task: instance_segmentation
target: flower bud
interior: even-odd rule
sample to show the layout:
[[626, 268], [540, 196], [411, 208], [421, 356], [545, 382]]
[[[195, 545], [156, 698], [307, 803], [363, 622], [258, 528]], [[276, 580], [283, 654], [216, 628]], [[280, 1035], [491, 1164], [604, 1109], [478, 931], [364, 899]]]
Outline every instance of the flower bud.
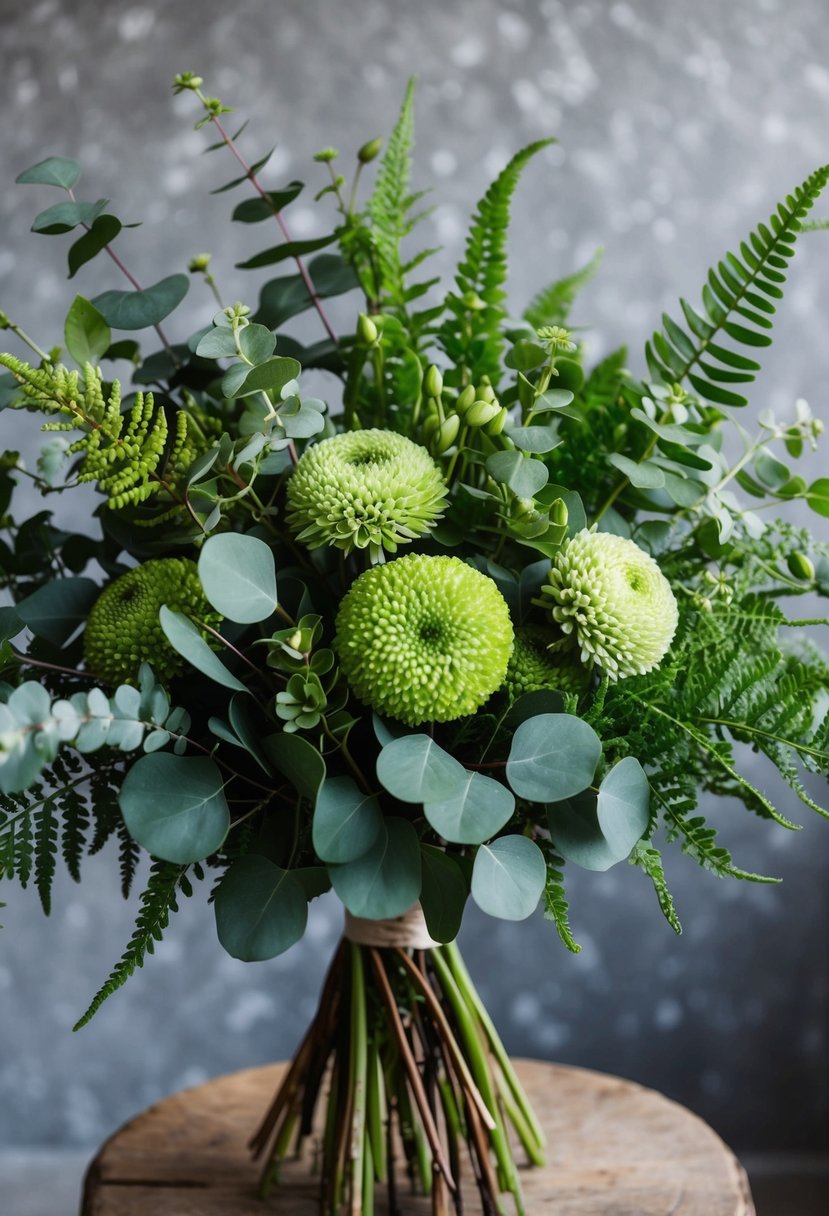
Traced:
[[457, 399], [455, 406], [456, 410], [462, 418], [468, 410], [476, 400], [476, 391], [474, 386], [470, 385], [463, 389]]
[[424, 443], [428, 444], [429, 440], [440, 428], [441, 424], [439, 416], [435, 413], [428, 416], [423, 423], [422, 431]]
[[790, 553], [787, 559], [787, 565], [790, 572], [795, 578], [809, 582], [813, 582], [815, 578], [815, 567], [812, 561], [807, 555], [800, 551]]
[[465, 416], [465, 421], [467, 425], [475, 427], [483, 426], [494, 419], [500, 412], [500, 407], [494, 403], [479, 399], [478, 398], [467, 412]]
[[441, 454], [447, 451], [455, 441], [458, 435], [460, 427], [460, 418], [456, 413], [448, 417], [442, 424], [437, 432], [436, 438], [433, 446], [435, 454]]
[[443, 378], [439, 368], [433, 364], [428, 369], [424, 381], [424, 388], [427, 395], [434, 398], [440, 397], [443, 389]]
[[477, 398], [484, 401], [493, 402], [496, 400], [496, 395], [491, 385], [486, 378], [477, 389]]
[[567, 506], [563, 499], [557, 498], [551, 505], [549, 509], [549, 518], [552, 525], [563, 527], [567, 525], [569, 514]]
[[327, 147], [314, 154], [313, 158], [315, 162], [322, 163], [328, 163], [336, 159], [339, 155], [339, 151], [331, 147]]
[[358, 334], [362, 341], [370, 345], [374, 344], [377, 340], [378, 336], [378, 332], [377, 327], [372, 319], [364, 313], [359, 315], [357, 328]]
[[382, 148], [383, 142], [382, 137], [377, 137], [365, 143], [358, 151], [357, 156], [358, 161], [362, 164], [367, 164], [376, 158]]
[[204, 273], [208, 269], [212, 255], [208, 253], [203, 253], [193, 257], [188, 264], [188, 271], [193, 274], [198, 273]]
[[485, 427], [485, 434], [490, 437], [494, 437], [500, 434], [504, 430], [508, 416], [507, 408], [501, 407], [498, 414]]

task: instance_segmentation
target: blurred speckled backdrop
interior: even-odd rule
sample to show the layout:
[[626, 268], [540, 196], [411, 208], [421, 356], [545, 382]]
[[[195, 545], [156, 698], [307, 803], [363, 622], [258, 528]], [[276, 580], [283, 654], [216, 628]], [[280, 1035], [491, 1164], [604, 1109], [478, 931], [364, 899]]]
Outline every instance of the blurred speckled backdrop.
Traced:
[[[25, 6], [2, 0], [0, 303], [46, 346], [56, 338], [71, 288], [62, 280], [62, 241], [26, 235], [33, 213], [56, 199], [48, 189], [12, 186], [17, 172], [51, 152], [79, 158], [88, 196], [109, 196], [121, 217], [145, 222], [119, 239], [119, 250], [144, 282], [152, 282], [209, 248], [226, 297], [252, 296], [268, 272], [248, 277], [232, 268], [263, 234], [225, 223], [235, 196], [208, 197], [207, 190], [232, 176], [232, 164], [201, 155], [206, 133], [194, 133], [192, 99], [171, 97], [174, 72], [189, 67], [251, 122], [243, 144], [252, 157], [279, 142], [264, 178], [276, 186], [298, 175], [317, 187], [325, 180], [309, 154], [331, 142], [350, 154], [364, 140], [389, 128], [408, 73], [418, 73], [418, 180], [435, 182], [433, 230], [445, 269], [457, 257], [469, 208], [517, 145], [552, 131], [561, 142], [530, 167], [516, 201], [511, 289], [515, 303], [605, 245], [604, 268], [577, 308], [596, 356], [628, 338], [635, 367], [647, 331], [680, 294], [696, 294], [706, 268], [829, 153], [829, 24], [825, 0], [568, 2], [375, 0], [110, 4], [45, 0]], [[827, 1148], [829, 976], [829, 827], [790, 807], [807, 829], [798, 835], [760, 823], [728, 804], [711, 809], [741, 865], [783, 875], [782, 888], [725, 885], [671, 854], [667, 865], [687, 932], [677, 940], [664, 925], [644, 877], [622, 865], [606, 875], [570, 874], [574, 925], [585, 950], [570, 958], [541, 918], [517, 928], [469, 915], [462, 939], [472, 967], [511, 1050], [615, 1071], [661, 1088], [708, 1118], [739, 1150], [819, 1150]], [[212, 1075], [287, 1054], [313, 1010], [318, 980], [338, 934], [338, 912], [329, 901], [315, 906], [305, 942], [271, 964], [245, 967], [222, 954], [203, 900], [186, 905], [154, 960], [76, 1037], [69, 1028], [129, 936], [133, 907], [120, 901], [113, 855], [91, 859], [82, 889], [61, 881], [51, 922], [43, 920], [34, 894], [10, 890], [0, 946], [0, 1143], [86, 1146], [156, 1097]], [[825, 415], [829, 374], [829, 240], [806, 237], [755, 406], [790, 410], [799, 394]], [[211, 301], [196, 287], [169, 327], [177, 340], [210, 319]], [[88, 295], [120, 283], [102, 258], [79, 274], [76, 288]], [[294, 236], [314, 233], [318, 219], [304, 196], [288, 213]], [[0, 419], [4, 446], [30, 444], [23, 417]]]

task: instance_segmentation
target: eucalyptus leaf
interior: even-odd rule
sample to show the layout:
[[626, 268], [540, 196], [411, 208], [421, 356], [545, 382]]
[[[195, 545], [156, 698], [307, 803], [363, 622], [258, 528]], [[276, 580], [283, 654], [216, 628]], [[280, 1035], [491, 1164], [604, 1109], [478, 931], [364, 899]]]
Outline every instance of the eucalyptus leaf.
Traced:
[[303, 937], [307, 921], [307, 901], [304, 887], [295, 872], [281, 869], [262, 855], [249, 854], [236, 859], [227, 871], [216, 892], [215, 910], [218, 939], [229, 955], [247, 962], [267, 960], [281, 954]]
[[118, 802], [130, 835], [155, 857], [180, 864], [200, 861], [220, 848], [229, 830], [230, 815], [223, 788], [224, 780], [216, 764], [207, 757], [182, 757], [161, 751], [141, 757], [129, 770], [119, 791]]
[[524, 452], [539, 454], [548, 453], [561, 445], [562, 441], [556, 428], [552, 426], [532, 426], [516, 427], [510, 431], [510, 438], [517, 448]]
[[253, 323], [243, 328], [239, 334], [239, 343], [242, 353], [252, 364], [257, 365], [264, 363], [272, 355], [276, 345], [276, 339], [271, 330], [261, 325]]
[[72, 159], [60, 157], [48, 157], [20, 173], [15, 180], [17, 184], [47, 184], [68, 190], [73, 188], [80, 178], [81, 172], [79, 164]]
[[[67, 259], [70, 279], [74, 277], [78, 270], [92, 259], [114, 240], [121, 230], [122, 224], [116, 217], [108, 214], [102, 214], [94, 220], [89, 230], [76, 240], [68, 251]], [[119, 328], [140, 328], [135, 326], [123, 326]]]
[[277, 605], [276, 570], [272, 551], [266, 543], [255, 536], [229, 532], [209, 537], [203, 546], [198, 561], [198, 572], [206, 596], [211, 605], [226, 618], [238, 623], [248, 624], [263, 621], [272, 615]]
[[661, 468], [649, 461], [637, 462], [630, 459], [619, 453], [611, 453], [608, 457], [608, 461], [615, 467], [624, 474], [634, 487], [648, 489], [655, 489], [665, 487], [665, 474]]
[[530, 801], [544, 803], [568, 798], [579, 793], [591, 784], [601, 755], [601, 742], [595, 731], [583, 720], [571, 714], [545, 713], [536, 716], [522, 723], [514, 733], [506, 769], [507, 780], [517, 795]]
[[460, 867], [456, 861], [442, 850], [432, 846], [421, 844], [422, 885], [420, 900], [429, 933], [434, 940], [441, 943], [453, 941], [459, 932], [468, 895], [467, 885]]
[[74, 300], [67, 314], [64, 327], [64, 339], [67, 349], [74, 360], [81, 366], [89, 362], [94, 362], [105, 354], [111, 345], [111, 331], [103, 316], [93, 304], [78, 294]]
[[51, 580], [16, 605], [16, 613], [31, 632], [57, 646], [63, 646], [85, 621], [101, 590], [93, 580], [83, 577], [72, 577]]
[[578, 796], [550, 804], [547, 809], [549, 831], [554, 845], [564, 859], [587, 870], [603, 872], [624, 859], [611, 848], [598, 823], [596, 795], [590, 790]]
[[647, 830], [650, 817], [650, 788], [648, 779], [639, 761], [634, 756], [627, 756], [616, 763], [605, 776], [599, 788], [597, 803], [597, 818], [599, 826], [610, 849], [622, 859], [627, 857], [635, 844]]
[[476, 772], [467, 772], [463, 787], [446, 801], [424, 802], [424, 813], [428, 822], [441, 837], [453, 843], [478, 844], [495, 836], [506, 824], [512, 816], [515, 806], [514, 796], [502, 783]]
[[269, 359], [248, 371], [231, 393], [227, 392], [228, 375], [223, 382], [223, 390], [227, 396], [243, 397], [254, 393], [266, 391], [272, 392], [277, 398], [286, 386], [300, 375], [301, 364], [295, 359], [277, 356]]
[[81, 224], [91, 225], [110, 200], [101, 199], [96, 202], [65, 201], [54, 205], [39, 213], [32, 224], [31, 231], [48, 235], [65, 234]]
[[196, 346], [195, 353], [198, 357], [211, 359], [228, 358], [237, 356], [236, 338], [231, 328], [215, 326], [203, 335]]
[[276, 770], [286, 777], [300, 795], [313, 804], [325, 779], [326, 773], [325, 761], [316, 748], [306, 740], [294, 733], [279, 732], [268, 736], [263, 743], [266, 755]]
[[248, 224], [260, 222], [267, 219], [272, 219], [274, 215], [289, 205], [297, 197], [304, 187], [303, 182], [293, 181], [286, 187], [280, 190], [267, 192], [267, 197], [263, 197], [247, 199], [238, 204], [232, 213], [232, 220]]
[[487, 472], [497, 481], [508, 486], [518, 498], [531, 498], [546, 485], [549, 477], [548, 471], [542, 462], [528, 457], [517, 451], [502, 451], [490, 455], [486, 461]]
[[317, 857], [328, 863], [343, 863], [355, 860], [371, 848], [382, 829], [384, 819], [376, 796], [362, 792], [352, 778], [347, 776], [327, 778], [317, 796], [312, 827], [312, 840]]
[[243, 262], [235, 264], [237, 269], [256, 269], [277, 263], [290, 258], [302, 257], [322, 249], [335, 242], [337, 238], [335, 233], [325, 237], [286, 242], [280, 245], [266, 249]]
[[465, 788], [467, 772], [460, 763], [425, 734], [417, 733], [396, 738], [383, 747], [376, 764], [377, 778], [386, 790], [401, 801], [408, 803], [434, 803], [453, 797]]
[[472, 873], [471, 894], [477, 905], [485, 912], [494, 917], [514, 921], [524, 920], [534, 912], [543, 893], [546, 881], [546, 863], [539, 847], [527, 837], [518, 835], [501, 836], [489, 844], [480, 846], [476, 854]]
[[417, 835], [412, 825], [404, 819], [393, 817], [385, 820], [374, 844], [367, 852], [353, 861], [340, 865], [332, 865], [329, 869], [334, 890], [352, 915], [370, 919], [384, 919], [402, 915], [419, 899], [422, 883], [421, 858]]
[[196, 669], [218, 684], [236, 691], [246, 692], [245, 685], [231, 673], [205, 641], [199, 630], [186, 616], [163, 605], [159, 613], [160, 624], [166, 638], [175, 651], [183, 657]]
[[94, 298], [92, 302], [112, 328], [126, 330], [136, 330], [157, 325], [179, 305], [188, 292], [190, 283], [187, 275], [173, 274], [144, 290], [136, 291], [108, 291]]

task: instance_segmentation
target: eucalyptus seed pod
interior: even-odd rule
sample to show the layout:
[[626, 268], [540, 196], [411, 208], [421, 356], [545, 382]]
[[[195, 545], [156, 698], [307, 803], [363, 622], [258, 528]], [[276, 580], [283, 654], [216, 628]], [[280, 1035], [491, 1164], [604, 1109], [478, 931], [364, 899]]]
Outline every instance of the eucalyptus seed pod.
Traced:
[[460, 393], [455, 404], [455, 408], [458, 414], [463, 418], [476, 399], [476, 391], [474, 386], [469, 385]]
[[442, 424], [436, 434], [433, 444], [433, 450], [435, 454], [439, 455], [444, 453], [450, 448], [457, 438], [460, 427], [460, 417], [456, 414], [451, 414]]
[[376, 158], [382, 148], [383, 142], [382, 137], [377, 137], [365, 143], [358, 151], [357, 156], [358, 161], [362, 164], [367, 164]]
[[428, 369], [424, 381], [424, 390], [427, 396], [434, 398], [439, 398], [443, 390], [443, 378], [439, 368], [433, 364]]
[[365, 314], [360, 313], [358, 320], [357, 329], [358, 335], [362, 341], [370, 345], [374, 344], [377, 340], [378, 336], [378, 332], [377, 327], [372, 319]]
[[508, 417], [508, 411], [505, 407], [501, 407], [499, 413], [485, 426], [484, 431], [487, 436], [494, 437], [500, 434], [503, 430], [506, 424]]
[[807, 555], [800, 551], [795, 551], [790, 553], [787, 559], [787, 565], [790, 572], [795, 578], [809, 582], [813, 582], [816, 574], [814, 563]]
[[490, 422], [499, 414], [500, 408], [497, 404], [481, 399], [477, 399], [466, 413], [464, 420], [468, 426], [481, 427]]

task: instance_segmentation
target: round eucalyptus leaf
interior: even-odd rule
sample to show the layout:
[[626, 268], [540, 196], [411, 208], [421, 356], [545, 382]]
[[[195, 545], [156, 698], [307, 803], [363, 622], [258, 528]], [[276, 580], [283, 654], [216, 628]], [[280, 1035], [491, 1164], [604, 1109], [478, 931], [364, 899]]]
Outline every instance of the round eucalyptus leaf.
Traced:
[[197, 627], [186, 616], [163, 605], [158, 613], [162, 630], [170, 645], [196, 669], [222, 686], [238, 691], [246, 692], [245, 685], [231, 673], [205, 641]]
[[460, 867], [456, 861], [439, 848], [427, 845], [421, 845], [422, 885], [420, 900], [429, 933], [434, 940], [443, 943], [453, 941], [459, 932], [468, 895], [467, 885]]
[[402, 818], [389, 818], [384, 821], [373, 846], [359, 858], [341, 865], [330, 865], [329, 871], [335, 892], [352, 915], [372, 919], [382, 919], [403, 915], [418, 899], [421, 892], [422, 878], [419, 842], [414, 827]]
[[547, 467], [540, 461], [524, 455], [520, 451], [513, 450], [494, 453], [486, 459], [486, 471], [497, 481], [507, 485], [515, 495], [521, 498], [531, 498], [544, 487], [549, 477]]
[[537, 715], [520, 724], [513, 737], [506, 773], [510, 786], [519, 797], [535, 802], [552, 802], [571, 797], [591, 785], [601, 753], [601, 742], [593, 729], [581, 719], [571, 714], [552, 713]]
[[18, 616], [34, 635], [44, 638], [55, 646], [62, 646], [68, 641], [86, 619], [93, 604], [100, 594], [100, 587], [91, 579], [84, 577], [70, 577], [51, 580], [18, 603], [15, 607]]
[[324, 760], [317, 749], [305, 739], [294, 733], [286, 733], [282, 731], [269, 736], [262, 742], [266, 757], [281, 774], [287, 778], [301, 796], [313, 804], [326, 775], [326, 768]]
[[481, 845], [477, 852], [472, 872], [471, 893], [474, 900], [483, 911], [497, 918], [517, 921], [526, 919], [535, 911], [546, 884], [546, 864], [542, 853], [536, 844], [525, 836], [507, 835], [494, 840], [488, 845]]
[[239, 337], [239, 342], [242, 353], [252, 364], [257, 365], [262, 363], [272, 355], [276, 345], [276, 339], [271, 330], [264, 326], [253, 323], [240, 330]]
[[188, 277], [183, 274], [174, 274], [143, 290], [111, 290], [94, 297], [92, 303], [112, 328], [126, 330], [137, 330], [158, 324], [174, 310], [187, 294], [190, 284]]
[[465, 844], [478, 844], [495, 836], [509, 820], [514, 810], [515, 800], [511, 791], [498, 781], [476, 772], [467, 772], [462, 787], [447, 800], [424, 803], [425, 817], [431, 826], [447, 841]]
[[312, 837], [314, 849], [321, 860], [330, 863], [345, 863], [356, 859], [369, 850], [382, 830], [383, 820], [379, 803], [376, 797], [362, 792], [349, 776], [332, 777], [324, 782], [317, 797], [312, 826]]
[[468, 774], [459, 762], [436, 744], [428, 735], [412, 734], [393, 740], [383, 748], [377, 760], [376, 770], [378, 779], [386, 790], [401, 801], [409, 803], [439, 802], [452, 797], [463, 789]]
[[134, 839], [155, 857], [180, 864], [200, 861], [216, 851], [224, 841], [230, 826], [230, 815], [223, 788], [224, 782], [218, 766], [208, 757], [182, 757], [158, 751], [142, 757], [129, 770], [119, 792], [118, 800], [127, 828]]
[[248, 854], [238, 859], [230, 866], [219, 887], [215, 899], [215, 913], [219, 941], [230, 955], [244, 961], [260, 961], [270, 959], [284, 952], [303, 937], [307, 920], [307, 902], [303, 883], [290, 871], [282, 870], [262, 855]]
[[596, 796], [591, 790], [576, 797], [553, 803], [547, 807], [548, 822], [551, 838], [557, 850], [564, 859], [590, 871], [603, 872], [623, 859], [611, 848], [604, 836], [598, 822]]
[[245, 624], [259, 622], [272, 615], [277, 605], [276, 571], [272, 551], [265, 542], [253, 536], [230, 532], [210, 536], [202, 547], [198, 562], [198, 571], [207, 599], [216, 610], [232, 621]]
[[627, 756], [620, 760], [607, 774], [600, 785], [597, 802], [597, 820], [602, 833], [610, 848], [620, 860], [627, 857], [636, 843], [648, 828], [650, 816], [650, 788], [648, 779], [639, 761], [634, 756]]

